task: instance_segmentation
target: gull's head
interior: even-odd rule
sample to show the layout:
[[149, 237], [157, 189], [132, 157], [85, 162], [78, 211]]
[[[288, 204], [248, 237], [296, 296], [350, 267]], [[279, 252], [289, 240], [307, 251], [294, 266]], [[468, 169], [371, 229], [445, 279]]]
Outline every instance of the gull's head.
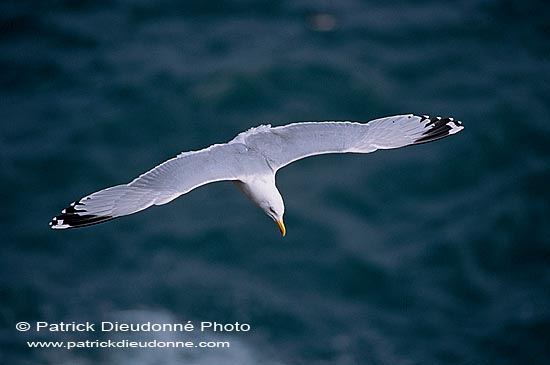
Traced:
[[284, 204], [279, 194], [279, 199], [273, 199], [268, 201], [264, 201], [260, 204], [260, 208], [277, 224], [282, 236], [286, 236], [286, 230], [283, 219], [284, 213]]
[[285, 209], [283, 199], [275, 184], [275, 176], [274, 175], [260, 176], [246, 182], [236, 182], [236, 186], [270, 217], [277, 225], [282, 235], [285, 236], [286, 230], [283, 220]]

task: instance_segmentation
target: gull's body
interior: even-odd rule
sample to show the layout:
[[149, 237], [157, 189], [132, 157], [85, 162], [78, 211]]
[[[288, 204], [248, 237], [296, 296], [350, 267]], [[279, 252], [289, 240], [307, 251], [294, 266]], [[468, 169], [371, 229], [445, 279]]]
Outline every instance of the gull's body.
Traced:
[[456, 133], [463, 129], [461, 123], [450, 118], [430, 118], [426, 116], [402, 115], [373, 120], [367, 123], [347, 122], [304, 122], [275, 127], [263, 125], [242, 133], [226, 144], [216, 144], [202, 150], [182, 153], [141, 175], [129, 183], [108, 188], [89, 195], [73, 203], [49, 223], [54, 230], [91, 225], [134, 213], [155, 205], [162, 205], [200, 186], [213, 182], [226, 180], [233, 181], [239, 189], [277, 223], [283, 235], [287, 232], [283, 223], [284, 203], [275, 183], [276, 171], [294, 161], [310, 156], [331, 153], [366, 153], [433, 141]]

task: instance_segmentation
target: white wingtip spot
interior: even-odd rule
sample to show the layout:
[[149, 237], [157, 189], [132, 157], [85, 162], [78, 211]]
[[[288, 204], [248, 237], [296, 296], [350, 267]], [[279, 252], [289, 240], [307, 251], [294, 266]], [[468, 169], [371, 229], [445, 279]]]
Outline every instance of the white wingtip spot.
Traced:
[[450, 122], [446, 124], [451, 128], [448, 133], [451, 135], [457, 133], [465, 128], [461, 125], [457, 124], [457, 122]]
[[65, 224], [60, 224], [56, 225], [52, 225], [51, 228], [54, 229], [58, 230], [59, 229], [63, 229], [70, 228], [70, 226]]
[[53, 229], [63, 229], [70, 228], [70, 225], [66, 224], [64, 224], [64, 220], [60, 219], [59, 219], [56, 217], [54, 217], [49, 223], [50, 228]]

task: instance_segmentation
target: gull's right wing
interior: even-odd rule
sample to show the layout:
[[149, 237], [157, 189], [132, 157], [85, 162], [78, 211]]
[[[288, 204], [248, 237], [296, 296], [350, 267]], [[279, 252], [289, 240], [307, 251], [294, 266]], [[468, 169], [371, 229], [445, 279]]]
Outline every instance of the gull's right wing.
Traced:
[[247, 175], [247, 169], [258, 168], [267, 168], [267, 166], [255, 166], [266, 162], [264, 160], [253, 156], [244, 145], [238, 143], [214, 145], [199, 151], [185, 152], [161, 164], [128, 183], [104, 189], [86, 196], [72, 203], [50, 222], [51, 229], [62, 229], [92, 225], [141, 211], [153, 205], [165, 204], [182, 195], [196, 188], [209, 183], [225, 180], [239, 180]]

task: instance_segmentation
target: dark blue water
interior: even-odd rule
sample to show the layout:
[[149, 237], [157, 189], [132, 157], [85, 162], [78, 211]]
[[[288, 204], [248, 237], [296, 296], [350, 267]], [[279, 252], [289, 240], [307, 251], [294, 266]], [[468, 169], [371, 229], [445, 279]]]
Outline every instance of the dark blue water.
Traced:
[[[0, 364], [290, 364], [548, 364], [550, 353], [550, 8], [545, 1], [466, 1], [460, 2], [406, 1], [133, 1], [4, 1], [0, 6], [0, 210], [2, 239], [0, 251]], [[350, 119], [365, 120], [402, 113], [455, 116], [467, 127], [461, 134], [434, 143], [368, 155], [321, 156], [296, 162], [278, 173], [278, 185], [285, 199], [288, 236], [281, 238], [274, 223], [227, 182], [205, 186], [165, 206], [90, 228], [58, 232], [51, 231], [46, 223], [71, 201], [96, 190], [127, 181], [177, 153], [227, 141], [243, 130], [262, 123], [283, 124], [298, 120]], [[185, 333], [95, 334], [16, 332], [15, 322], [105, 321], [163, 323], [213, 321], [250, 323], [251, 332], [216, 334]], [[28, 349], [26, 340], [167, 339], [182, 338], [231, 341], [230, 349]]]

